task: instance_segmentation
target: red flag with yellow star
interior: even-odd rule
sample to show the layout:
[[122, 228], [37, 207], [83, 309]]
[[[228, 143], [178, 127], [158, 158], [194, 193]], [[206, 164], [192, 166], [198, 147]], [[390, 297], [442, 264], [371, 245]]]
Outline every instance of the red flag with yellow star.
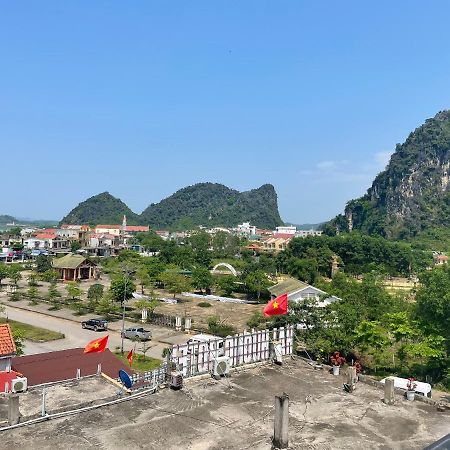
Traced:
[[102, 352], [105, 351], [105, 350], [108, 340], [109, 335], [107, 335], [101, 338], [97, 339], [96, 339], [90, 342], [85, 346], [84, 353], [98, 352]]
[[127, 357], [127, 359], [131, 368], [133, 361], [133, 349], [131, 349], [128, 354]]
[[264, 308], [263, 312], [264, 316], [268, 317], [278, 315], [282, 315], [287, 314], [288, 310], [288, 294], [286, 293], [281, 295], [274, 299], [270, 300]]

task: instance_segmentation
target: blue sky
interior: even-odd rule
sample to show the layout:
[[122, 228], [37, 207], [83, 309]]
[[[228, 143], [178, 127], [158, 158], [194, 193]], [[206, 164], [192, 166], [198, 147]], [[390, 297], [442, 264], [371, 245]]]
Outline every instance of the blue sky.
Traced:
[[122, 199], [136, 212], [187, 185], [205, 181], [220, 182], [239, 190], [248, 190], [270, 181], [277, 190], [282, 219], [297, 223], [325, 221], [343, 210], [347, 201], [364, 193], [375, 175], [382, 169], [395, 146], [428, 117], [450, 106], [450, 59], [448, 49], [449, 1], [383, 1], [373, 2], [349, 1], [189, 1], [44, 1], [0, 2], [0, 142], [3, 192], [0, 203], [0, 212], [25, 217], [58, 219], [82, 200], [105, 190]]

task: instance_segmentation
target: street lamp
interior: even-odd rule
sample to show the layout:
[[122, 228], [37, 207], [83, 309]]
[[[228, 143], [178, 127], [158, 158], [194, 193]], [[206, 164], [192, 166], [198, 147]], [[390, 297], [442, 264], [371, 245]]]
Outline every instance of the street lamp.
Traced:
[[123, 270], [125, 280], [124, 287], [124, 293], [122, 303], [122, 322], [121, 343], [121, 353], [123, 356], [124, 350], [124, 333], [125, 327], [125, 306], [127, 290], [127, 283], [129, 278], [131, 274], [135, 272], [135, 271], [129, 268], [125, 267]]

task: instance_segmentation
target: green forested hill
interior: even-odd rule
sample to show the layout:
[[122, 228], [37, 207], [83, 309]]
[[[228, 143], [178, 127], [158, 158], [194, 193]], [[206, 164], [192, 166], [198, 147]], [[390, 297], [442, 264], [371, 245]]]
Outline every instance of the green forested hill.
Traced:
[[17, 218], [16, 220], [13, 216], [7, 215], [0, 215], [0, 224], [5, 224], [10, 223], [17, 222]]
[[273, 228], [283, 223], [278, 212], [277, 196], [274, 187], [269, 184], [264, 185], [257, 189], [241, 192], [229, 188], [221, 184], [209, 183], [200, 183], [180, 190], [157, 204], [152, 204], [139, 215], [134, 213], [120, 200], [106, 192], [93, 197], [81, 203], [66, 216], [62, 219], [62, 223], [121, 223], [122, 217], [125, 213], [129, 224], [139, 223], [158, 228], [185, 229], [200, 225], [233, 227], [244, 221], [249, 221], [254, 225], [265, 228]]
[[390, 238], [411, 239], [433, 228], [448, 227], [450, 220], [450, 111], [442, 111], [411, 133], [403, 144], [398, 144], [386, 169], [377, 176], [365, 195], [358, 199], [350, 201], [346, 206], [344, 215], [339, 215], [324, 228], [328, 232], [359, 230], [368, 234], [385, 236]]
[[139, 217], [129, 209], [127, 205], [119, 199], [113, 196], [107, 192], [103, 192], [82, 202], [77, 206], [67, 215], [61, 221], [61, 223], [70, 224], [89, 224], [93, 225], [102, 224], [122, 224], [123, 215], [126, 215], [128, 224], [139, 224]]
[[157, 204], [150, 205], [141, 215], [141, 219], [152, 226], [160, 227], [185, 228], [193, 225], [220, 226], [232, 227], [244, 221], [248, 221], [257, 226], [271, 228], [283, 224], [278, 211], [276, 192], [272, 185], [264, 185], [259, 188], [241, 193], [220, 184], [206, 183], [200, 183], [180, 190]]

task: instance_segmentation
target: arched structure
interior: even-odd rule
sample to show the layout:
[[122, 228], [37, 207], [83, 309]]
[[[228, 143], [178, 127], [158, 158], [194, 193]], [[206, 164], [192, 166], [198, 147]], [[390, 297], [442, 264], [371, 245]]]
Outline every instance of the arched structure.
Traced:
[[232, 275], [236, 277], [238, 274], [234, 267], [231, 265], [227, 263], [218, 263], [218, 264], [214, 266], [211, 272], [211, 273], [215, 273], [219, 267], [224, 267], [230, 271]]

